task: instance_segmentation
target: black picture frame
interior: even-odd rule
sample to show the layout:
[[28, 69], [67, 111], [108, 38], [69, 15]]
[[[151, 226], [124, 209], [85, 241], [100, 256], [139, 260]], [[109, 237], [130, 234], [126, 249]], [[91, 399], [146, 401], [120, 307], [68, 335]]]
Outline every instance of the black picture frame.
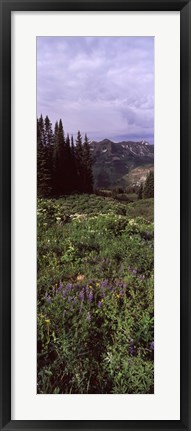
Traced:
[[[187, 0], [100, 0], [87, 1], [83, 0], [68, 1], [60, 0], [55, 1], [51, 0], [0, 0], [1, 56], [1, 73], [0, 82], [1, 86], [0, 109], [1, 124], [0, 129], [1, 136], [0, 145], [0, 220], [1, 236], [0, 259], [0, 305], [1, 309], [0, 330], [1, 337], [0, 354], [0, 420], [1, 430], [76, 430], [89, 429], [101, 431], [107, 429], [120, 430], [191, 430], [191, 367], [190, 316], [191, 312], [190, 297], [190, 276], [191, 270], [189, 264], [191, 241], [191, 213], [190, 209], [191, 159], [190, 133], [191, 127], [190, 114], [191, 86], [191, 3]], [[83, 10], [92, 11], [171, 11], [180, 11], [180, 42], [181, 92], [180, 117], [181, 131], [180, 135], [181, 151], [180, 163], [181, 175], [180, 187], [181, 191], [181, 281], [180, 297], [181, 325], [180, 331], [181, 337], [181, 377], [180, 394], [181, 404], [180, 408], [181, 414], [180, 420], [157, 421], [103, 421], [99, 420], [85, 421], [52, 421], [21, 420], [15, 421], [11, 420], [11, 131], [10, 127], [11, 117], [11, 11], [63, 11], [67, 10], [79, 11]]]

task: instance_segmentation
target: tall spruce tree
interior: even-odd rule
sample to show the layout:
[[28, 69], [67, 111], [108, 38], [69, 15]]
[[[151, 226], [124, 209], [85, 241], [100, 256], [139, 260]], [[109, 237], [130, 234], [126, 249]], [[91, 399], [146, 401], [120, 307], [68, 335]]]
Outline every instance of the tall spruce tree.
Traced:
[[50, 189], [50, 176], [48, 166], [48, 161], [46, 149], [45, 132], [45, 127], [44, 120], [41, 113], [41, 115], [39, 119], [37, 119], [37, 192], [40, 197], [49, 197], [51, 192]]
[[53, 150], [54, 138], [52, 129], [52, 125], [50, 121], [48, 116], [46, 116], [44, 122], [44, 134], [45, 148], [46, 160], [47, 180], [47, 194], [52, 195], [53, 189]]
[[65, 193], [64, 186], [65, 185], [64, 178], [64, 172], [65, 150], [65, 140], [63, 126], [61, 118], [58, 125], [58, 123], [55, 124], [54, 145], [53, 154], [54, 176], [54, 192], [55, 196], [61, 196]]
[[83, 191], [86, 193], [92, 193], [93, 191], [93, 181], [92, 164], [92, 160], [90, 151], [90, 147], [89, 142], [87, 136], [87, 134], [85, 134], [85, 137], [83, 145]]
[[[43, 192], [42, 181], [43, 183], [43, 147], [41, 131], [42, 123], [40, 120], [41, 119], [37, 119], [37, 192], [38, 196], [42, 196]], [[42, 118], [41, 120], [42, 122]]]
[[68, 133], [66, 137], [65, 154], [65, 162], [64, 160], [65, 166], [65, 170], [64, 174], [65, 182], [65, 191], [67, 194], [71, 192], [72, 190], [71, 180], [71, 176], [72, 172], [71, 173], [72, 165], [71, 153], [70, 142], [70, 138]]
[[77, 178], [77, 189], [79, 192], [83, 192], [83, 154], [82, 137], [80, 131], [78, 131], [76, 140], [75, 153], [76, 164]]
[[76, 192], [78, 189], [77, 171], [76, 162], [76, 153], [74, 143], [73, 135], [72, 134], [70, 142], [70, 146], [71, 164], [71, 176], [70, 174], [71, 190], [72, 192]]
[[56, 121], [54, 128], [54, 139], [53, 137], [54, 142], [53, 149], [52, 166], [53, 173], [52, 178], [52, 186], [53, 196], [57, 196], [57, 176], [58, 158], [58, 147], [57, 149], [58, 143], [58, 121]]

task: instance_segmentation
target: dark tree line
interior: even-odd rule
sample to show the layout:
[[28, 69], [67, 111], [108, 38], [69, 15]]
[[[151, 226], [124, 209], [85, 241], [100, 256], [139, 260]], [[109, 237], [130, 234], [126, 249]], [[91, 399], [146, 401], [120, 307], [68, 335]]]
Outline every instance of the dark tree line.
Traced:
[[58, 197], [75, 192], [78, 193], [93, 193], [93, 184], [92, 163], [89, 142], [86, 134], [83, 141], [80, 131], [79, 130], [74, 144], [73, 136], [70, 137], [68, 133], [65, 137], [62, 121], [56, 122], [53, 132], [51, 123], [47, 115], [44, 120], [42, 115], [37, 120], [37, 192], [39, 197]]

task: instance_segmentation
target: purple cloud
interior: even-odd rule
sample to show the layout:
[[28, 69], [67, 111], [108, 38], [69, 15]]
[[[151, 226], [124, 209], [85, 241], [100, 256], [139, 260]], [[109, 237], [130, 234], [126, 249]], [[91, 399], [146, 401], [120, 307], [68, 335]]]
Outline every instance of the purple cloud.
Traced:
[[124, 139], [146, 139], [153, 143], [154, 139], [154, 37], [37, 37], [37, 115], [48, 115], [53, 123], [62, 117], [65, 131], [75, 135], [78, 129], [83, 133], [87, 133], [90, 139], [98, 139], [109, 138], [117, 141], [122, 135]]

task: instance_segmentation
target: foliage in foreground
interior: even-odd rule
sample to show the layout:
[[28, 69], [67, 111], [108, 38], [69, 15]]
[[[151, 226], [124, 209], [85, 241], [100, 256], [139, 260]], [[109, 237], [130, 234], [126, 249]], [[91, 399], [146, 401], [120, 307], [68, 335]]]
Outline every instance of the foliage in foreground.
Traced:
[[85, 196], [71, 196], [57, 201], [47, 200], [39, 200], [38, 205], [38, 393], [153, 393], [153, 354], [154, 350], [153, 309], [153, 223], [141, 217], [132, 217], [132, 207], [137, 203], [139, 212], [147, 201], [151, 208], [152, 200], [138, 202], [128, 205], [117, 203], [111, 199]]

